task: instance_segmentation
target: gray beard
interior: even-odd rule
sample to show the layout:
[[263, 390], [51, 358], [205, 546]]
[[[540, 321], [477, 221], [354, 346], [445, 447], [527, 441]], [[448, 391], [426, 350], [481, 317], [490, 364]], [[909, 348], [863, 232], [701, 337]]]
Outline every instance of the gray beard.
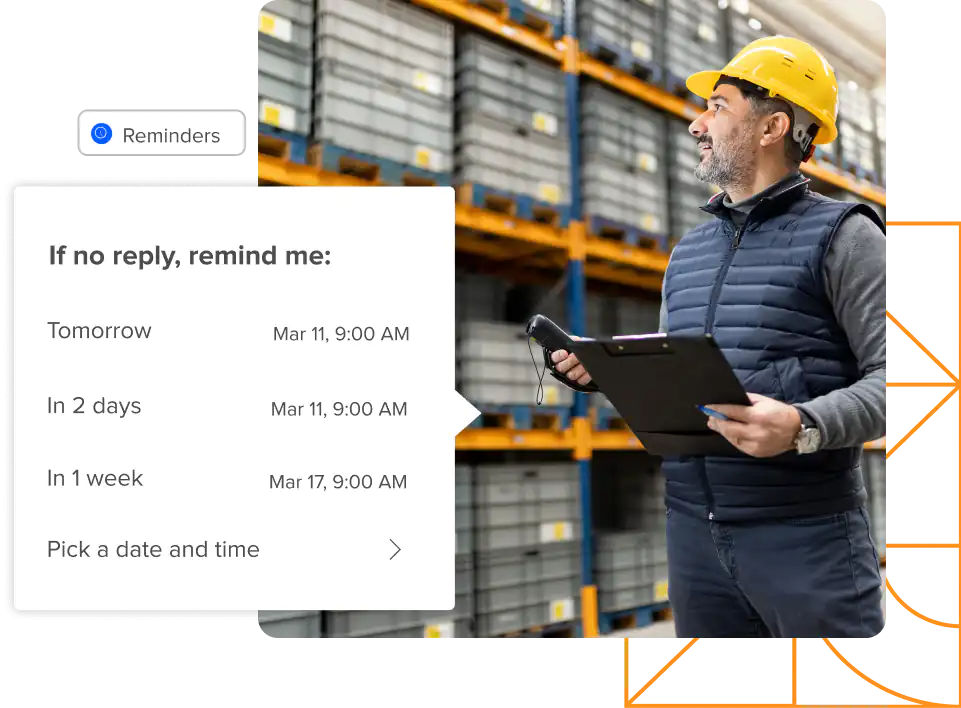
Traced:
[[729, 144], [722, 153], [713, 148], [709, 159], [699, 163], [694, 172], [696, 178], [706, 183], [713, 184], [726, 191], [742, 189], [752, 185], [754, 176], [753, 157], [749, 144], [745, 141], [733, 145]]

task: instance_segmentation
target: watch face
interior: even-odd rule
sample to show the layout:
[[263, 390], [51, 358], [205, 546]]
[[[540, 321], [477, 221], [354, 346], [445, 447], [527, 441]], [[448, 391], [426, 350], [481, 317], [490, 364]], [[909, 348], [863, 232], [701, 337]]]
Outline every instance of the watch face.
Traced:
[[820, 442], [820, 436], [818, 428], [806, 428], [802, 430], [798, 436], [797, 443], [797, 449], [800, 454], [808, 454], [814, 452], [818, 449]]

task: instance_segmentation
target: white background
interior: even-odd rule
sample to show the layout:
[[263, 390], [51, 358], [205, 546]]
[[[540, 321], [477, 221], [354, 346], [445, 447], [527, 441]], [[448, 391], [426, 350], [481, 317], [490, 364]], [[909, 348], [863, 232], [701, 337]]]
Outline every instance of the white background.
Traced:
[[[454, 604], [454, 435], [474, 417], [460, 412], [454, 385], [453, 190], [447, 186], [418, 190], [210, 188], [23, 188], [15, 196], [15, 358], [16, 606], [20, 609], [452, 609]], [[52, 339], [52, 320], [64, 326], [122, 325], [150, 328], [149, 339]], [[191, 251], [238, 250], [276, 251], [275, 265], [191, 265]], [[143, 487], [90, 488], [87, 474], [140, 472]], [[159, 245], [172, 266], [114, 264], [114, 251], [153, 252]], [[99, 399], [140, 402], [141, 413], [121, 418], [94, 412]], [[48, 557], [48, 541], [89, 545], [90, 558]], [[217, 542], [258, 546], [257, 558], [216, 558]], [[125, 542], [160, 546], [161, 557], [120, 557], [116, 549]], [[208, 544], [207, 559], [172, 558], [171, 544]], [[372, 416], [336, 416], [336, 403], [370, 402]], [[327, 254], [319, 265], [287, 265], [288, 250]], [[372, 330], [374, 341], [338, 341], [337, 327]], [[334, 475], [370, 477], [370, 489], [339, 488]], [[103, 264], [74, 265], [76, 249], [104, 253]], [[302, 479], [299, 489], [270, 489], [272, 475]], [[299, 417], [272, 416], [273, 403], [303, 406]], [[306, 333], [306, 341], [276, 341], [274, 330], [288, 328]], [[66, 245], [65, 264], [50, 265], [52, 246]], [[404, 417], [380, 416], [384, 404], [406, 406]], [[410, 341], [383, 340], [383, 332], [406, 329]], [[48, 469], [63, 475], [66, 486], [48, 486]], [[65, 414], [48, 413], [48, 398], [64, 402]], [[324, 488], [311, 490], [309, 476], [325, 475]], [[323, 327], [327, 343], [315, 342], [312, 327]], [[321, 402], [327, 417], [311, 415], [313, 402]], [[324, 229], [302, 228], [324, 214]], [[83, 414], [75, 414], [75, 396], [84, 398]], [[405, 489], [390, 488], [402, 476]], [[371, 300], [386, 289], [392, 297]], [[101, 543], [110, 557], [98, 557]]]
[[76, 159], [73, 141], [77, 113], [82, 105], [176, 105], [247, 104], [256, 102], [256, 46], [257, 12], [255, 0], [170, 0], [139, 2], [128, 0], [0, 0], [0, 52], [6, 67], [0, 94], [0, 175], [223, 175], [252, 176], [257, 174], [257, 161], [234, 157], [136, 157]]
[[[256, 641], [254, 625], [160, 624], [91, 624], [10, 625], [0, 617], [0, 702], [228, 702], [465, 703], [502, 702], [572, 704], [623, 702], [623, 644], [618, 641], [584, 642], [270, 642]], [[121, 0], [0, 0], [0, 56], [16, 71], [6, 71], [0, 92], [0, 175], [130, 174], [255, 175], [255, 163], [220, 159], [106, 159], [73, 161], [71, 138], [73, 113], [82, 103], [252, 103], [255, 99], [255, 0], [166, 0], [162, 3]], [[208, 309], [215, 314], [222, 305], [215, 292], [208, 296]]]

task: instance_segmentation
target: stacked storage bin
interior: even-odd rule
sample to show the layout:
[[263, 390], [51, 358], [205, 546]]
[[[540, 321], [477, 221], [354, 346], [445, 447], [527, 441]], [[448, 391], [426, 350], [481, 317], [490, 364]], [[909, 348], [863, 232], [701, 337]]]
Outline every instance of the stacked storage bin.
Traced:
[[[636, 297], [629, 297], [607, 298], [606, 310], [613, 316], [613, 324], [611, 328], [611, 333], [617, 335], [655, 333], [659, 331], [660, 305], [660, 300], [649, 299], [640, 294]], [[591, 404], [598, 408], [612, 408], [612, 405], [604, 394], [598, 393], [591, 396]]]
[[[474, 185], [474, 201], [479, 190], [491, 189], [517, 196], [520, 204], [543, 205], [556, 210], [561, 225], [566, 225], [570, 196], [570, 161], [563, 75], [555, 65], [473, 34], [461, 37], [458, 42], [457, 77], [456, 182]], [[516, 215], [523, 218], [534, 218], [519, 208]]]
[[577, 4], [577, 20], [579, 43], [582, 50], [608, 63], [653, 83], [660, 83], [663, 61], [663, 44], [660, 40], [664, 0], [580, 0]]
[[[523, 325], [515, 323], [472, 321], [461, 326], [457, 350], [458, 374], [457, 391], [477, 406], [517, 405], [532, 406], [536, 404], [538, 374], [543, 368], [543, 359], [538, 345], [530, 344]], [[543, 405], [570, 407], [573, 403], [573, 391], [546, 374], [543, 383]]]
[[299, 611], [263, 610], [258, 612], [258, 620], [262, 631], [270, 637], [279, 638], [316, 638], [322, 636], [321, 625], [321, 613], [317, 611]]
[[733, 0], [725, 11], [727, 22], [727, 53], [729, 58], [733, 58], [737, 53], [747, 45], [755, 40], [772, 35], [761, 24], [757, 19], [750, 16], [750, 0]]
[[303, 136], [304, 147], [310, 131], [312, 73], [311, 36], [314, 19], [313, 0], [273, 0], [265, 5], [260, 15], [258, 42], [258, 79], [259, 121], [262, 126], [267, 126]]
[[880, 91], [875, 94], [875, 113], [876, 133], [878, 140], [878, 163], [877, 161], [880, 183], [886, 186], [886, 101], [884, 91]]
[[864, 85], [847, 78], [839, 73], [838, 78], [840, 108], [839, 113], [839, 129], [842, 167], [858, 176], [876, 182], [878, 173], [876, 158], [875, 127], [875, 110], [870, 93]]
[[885, 495], [886, 481], [885, 474], [886, 468], [884, 451], [865, 451], [862, 457], [862, 474], [868, 494], [867, 508], [871, 526], [872, 535], [879, 555], [885, 555], [886, 526], [886, 499]]
[[399, 185], [415, 177], [432, 178], [438, 184], [448, 184], [453, 162], [453, 30], [451, 23], [434, 14], [397, 0], [317, 0], [318, 11], [315, 48], [316, 70], [313, 141], [323, 145], [323, 168], [333, 171], [349, 171], [344, 165], [352, 160], [370, 161], [380, 166], [378, 180]]
[[672, 120], [669, 124], [670, 203], [671, 231], [672, 245], [688, 231], [698, 225], [714, 218], [700, 209], [716, 192], [713, 186], [698, 180], [694, 172], [700, 160], [695, 138], [688, 132], [688, 123]]
[[727, 64], [727, 44], [724, 34], [724, 16], [716, 0], [666, 0], [665, 63], [668, 90], [679, 95], [686, 94], [685, 82], [687, 77], [698, 71], [721, 68]]
[[475, 468], [474, 503], [475, 523], [474, 536], [476, 584], [476, 635], [482, 637], [496, 636], [573, 620], [580, 614], [580, 539], [581, 533], [578, 468], [575, 463], [522, 465], [480, 465]]
[[598, 608], [600, 612], [614, 612], [638, 608], [668, 601], [667, 582], [667, 554], [666, 547], [655, 533], [634, 531], [609, 531], [597, 533], [597, 568], [596, 577], [598, 592]]
[[620, 297], [616, 302], [617, 334], [640, 334], [655, 333], [659, 331], [660, 321], [660, 309], [661, 303], [660, 299], [654, 299], [639, 295], [635, 297]]
[[595, 83], [588, 83], [584, 87], [582, 104], [582, 189], [585, 214], [589, 217], [592, 230], [602, 236], [601, 228], [605, 223], [613, 222], [635, 230], [635, 238], [644, 245], [655, 245], [665, 249], [668, 231], [666, 139], [667, 119], [664, 114], [625, 95]]
[[597, 580], [599, 611], [611, 612], [636, 608], [667, 601], [667, 576], [666, 513], [664, 505], [664, 478], [653, 458], [648, 456], [638, 459], [621, 455], [608, 460], [598, 461], [593, 485], [595, 525], [597, 529]]
[[458, 465], [455, 469], [455, 518], [456, 540], [455, 575], [455, 608], [449, 611], [349, 611], [324, 613], [325, 636], [332, 637], [423, 638], [457, 638], [473, 636], [473, 611], [474, 575], [471, 555], [473, 518], [472, 497], [473, 492], [472, 469], [466, 465]]
[[458, 271], [456, 275], [455, 292], [455, 319], [458, 324], [471, 320], [498, 320], [503, 318], [505, 309], [507, 293], [511, 283], [503, 279], [489, 275]]

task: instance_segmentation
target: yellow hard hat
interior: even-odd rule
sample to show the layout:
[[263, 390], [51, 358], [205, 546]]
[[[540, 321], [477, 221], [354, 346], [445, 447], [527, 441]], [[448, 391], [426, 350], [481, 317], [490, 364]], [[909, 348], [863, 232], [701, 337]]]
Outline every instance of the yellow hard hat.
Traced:
[[756, 40], [747, 45], [721, 70], [702, 71], [691, 75], [686, 82], [687, 88], [694, 94], [706, 100], [710, 98], [719, 79], [724, 75], [745, 80], [770, 91], [772, 96], [777, 96], [808, 111], [820, 127], [813, 144], [827, 144], [837, 139], [838, 87], [834, 70], [822, 54], [809, 44], [798, 39], [781, 36], [774, 36]]

